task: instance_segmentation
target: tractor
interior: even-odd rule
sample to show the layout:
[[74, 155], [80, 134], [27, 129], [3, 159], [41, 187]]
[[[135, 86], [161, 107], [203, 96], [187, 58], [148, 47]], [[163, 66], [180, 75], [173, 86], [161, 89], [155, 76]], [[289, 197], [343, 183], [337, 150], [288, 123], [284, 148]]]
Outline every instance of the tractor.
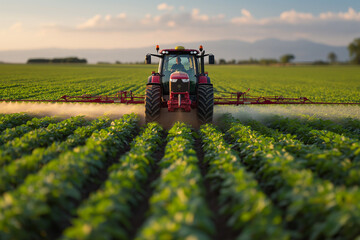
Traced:
[[158, 72], [153, 72], [149, 77], [146, 85], [145, 102], [145, 113], [146, 121], [155, 121], [160, 115], [160, 110], [167, 107], [169, 112], [180, 111], [189, 112], [196, 108], [198, 119], [203, 123], [211, 122], [213, 117], [214, 95], [213, 90], [213, 86], [207, 73], [204, 69], [205, 61], [205, 57], [208, 57], [209, 64], [214, 64], [214, 54], [205, 54], [205, 51], [201, 45], [198, 50], [194, 49], [186, 49], [182, 46], [178, 46], [173, 49], [163, 49], [159, 51], [159, 46], [156, 45], [157, 54], [147, 54], [145, 58], [146, 64], [151, 64], [151, 56], [159, 58]]

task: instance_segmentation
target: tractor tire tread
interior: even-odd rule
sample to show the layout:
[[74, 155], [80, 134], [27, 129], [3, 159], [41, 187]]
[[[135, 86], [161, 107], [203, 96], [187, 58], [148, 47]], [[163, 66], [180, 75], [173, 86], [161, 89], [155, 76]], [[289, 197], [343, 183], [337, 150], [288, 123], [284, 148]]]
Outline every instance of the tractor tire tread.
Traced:
[[160, 113], [161, 105], [161, 87], [157, 85], [149, 85], [146, 87], [145, 104], [145, 114], [146, 122], [151, 122], [155, 120], [159, 117]]
[[197, 111], [199, 120], [203, 123], [211, 123], [213, 118], [213, 111], [214, 101], [213, 86], [211, 85], [199, 85], [198, 88], [198, 107]]

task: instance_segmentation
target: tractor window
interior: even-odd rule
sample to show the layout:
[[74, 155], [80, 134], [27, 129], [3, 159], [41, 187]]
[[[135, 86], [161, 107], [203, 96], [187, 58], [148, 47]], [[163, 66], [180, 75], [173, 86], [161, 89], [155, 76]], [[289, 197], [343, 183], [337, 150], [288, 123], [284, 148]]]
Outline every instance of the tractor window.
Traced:
[[[164, 56], [162, 64], [161, 63], [162, 68], [160, 72], [163, 74], [162, 81], [164, 94], [168, 94], [168, 89], [170, 76], [172, 72], [179, 71], [183, 71], [187, 73], [189, 77], [190, 81], [190, 89], [195, 89], [196, 82], [196, 78], [195, 74], [197, 73], [198, 66], [196, 65], [197, 63], [195, 56], [187, 54], [170, 54]], [[191, 90], [191, 92], [195, 91], [196, 90]], [[176, 59], [179, 58], [178, 60]]]
[[[191, 71], [191, 70], [195, 72], [195, 65], [194, 56], [186, 55], [167, 55], [166, 57], [165, 55], [164, 70], [167, 71], [174, 71], [175, 67], [181, 64], [184, 67], [185, 71]], [[179, 58], [179, 60], [176, 59]]]

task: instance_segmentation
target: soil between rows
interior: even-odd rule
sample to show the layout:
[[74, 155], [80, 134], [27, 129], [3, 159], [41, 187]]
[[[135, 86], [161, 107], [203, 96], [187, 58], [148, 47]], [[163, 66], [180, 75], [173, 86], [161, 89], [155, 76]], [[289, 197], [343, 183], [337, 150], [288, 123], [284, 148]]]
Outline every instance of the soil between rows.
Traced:
[[199, 167], [203, 178], [203, 183], [205, 190], [205, 199], [207, 203], [209, 209], [212, 213], [212, 220], [214, 224], [215, 228], [215, 234], [212, 239], [218, 239], [225, 240], [236, 239], [240, 232], [235, 231], [228, 226], [227, 225], [228, 220], [230, 216], [225, 216], [219, 213], [220, 206], [217, 199], [219, 195], [219, 190], [214, 190], [211, 188], [211, 184], [210, 180], [206, 176], [208, 172], [209, 168], [209, 163], [204, 160], [204, 152], [202, 148], [202, 142], [200, 138], [195, 138], [195, 144], [194, 148], [196, 152], [199, 163]]
[[[167, 142], [164, 140], [152, 156], [155, 161], [152, 167], [151, 172], [149, 175], [149, 179], [147, 180], [143, 189], [145, 190], [142, 196], [143, 200], [137, 206], [133, 206], [132, 213], [132, 217], [130, 220], [130, 224], [132, 227], [129, 232], [129, 239], [134, 239], [138, 231], [146, 220], [147, 214], [149, 210], [150, 205], [149, 204], [150, 199], [153, 194], [154, 190], [154, 182], [159, 178], [160, 174], [160, 169], [158, 163], [163, 157], [165, 152], [165, 147]], [[162, 139], [166, 138], [166, 134], [162, 132]]]
[[[78, 217], [76, 213], [76, 209], [82, 204], [84, 200], [88, 199], [91, 194], [99, 190], [103, 184], [108, 178], [109, 174], [108, 170], [111, 165], [118, 163], [122, 155], [123, 155], [131, 149], [129, 144], [124, 147], [117, 153], [115, 157], [107, 159], [104, 163], [104, 167], [99, 170], [96, 176], [91, 176], [90, 178], [80, 190], [81, 195], [81, 199], [78, 201], [73, 201], [75, 211], [70, 212], [66, 209], [63, 209], [63, 211], [68, 217], [64, 221], [60, 222], [49, 231], [49, 235], [50, 239], [56, 239], [60, 238], [64, 230], [72, 225], [71, 222], [74, 219]], [[132, 136], [133, 140], [137, 135], [139, 131], [135, 131], [137, 132]]]

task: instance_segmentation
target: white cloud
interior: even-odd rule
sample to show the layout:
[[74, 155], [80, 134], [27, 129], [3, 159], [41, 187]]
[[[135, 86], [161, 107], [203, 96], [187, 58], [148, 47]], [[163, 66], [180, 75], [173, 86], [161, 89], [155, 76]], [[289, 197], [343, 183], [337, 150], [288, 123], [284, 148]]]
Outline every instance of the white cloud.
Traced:
[[282, 21], [290, 23], [295, 23], [297, 22], [310, 20], [314, 19], [313, 15], [309, 13], [301, 13], [297, 12], [294, 10], [289, 10], [291, 11], [286, 11], [282, 13], [281, 12], [280, 18]]
[[319, 17], [324, 20], [332, 20], [337, 19], [350, 20], [360, 21], [360, 12], [356, 12], [353, 8], [349, 8], [347, 12], [341, 12], [337, 13], [329, 12], [325, 13], [321, 13]]
[[174, 6], [171, 6], [166, 3], [162, 3], [158, 5], [157, 8], [159, 10], [169, 10], [170, 11], [174, 9]]
[[85, 22], [81, 24], [78, 25], [78, 28], [81, 29], [91, 28], [95, 26], [100, 23], [100, 22], [102, 19], [101, 15], [98, 14], [93, 17], [89, 19]]
[[208, 21], [209, 20], [209, 16], [205, 14], [201, 15], [198, 13], [200, 13], [199, 9], [195, 9], [197, 8], [193, 9], [192, 10], [192, 15], [193, 19], [198, 20], [204, 21]]
[[241, 12], [243, 16], [248, 18], [252, 18], [252, 17], [251, 13], [247, 10], [246, 9], [242, 9]]
[[15, 23], [12, 25], [11, 25], [9, 29], [12, 31], [17, 32], [19, 32], [23, 30], [23, 23], [21, 22], [17, 22]]
[[187, 9], [183, 11], [163, 11], [155, 15], [147, 14], [141, 18], [129, 16], [125, 13], [102, 15], [98, 14], [72, 25], [62, 25], [51, 23], [43, 24], [37, 28], [25, 25], [21, 22], [14, 23], [0, 32], [0, 38], [5, 43], [1, 47], [18, 46], [18, 48], [53, 47], [85, 48], [100, 47], [106, 48], [123, 47], [134, 47], [147, 46], [153, 42], [163, 44], [177, 42], [188, 42], [208, 40], [233, 39], [249, 41], [254, 41], [266, 38], [276, 38], [286, 40], [294, 40], [300, 38], [335, 45], [345, 45], [360, 35], [360, 13], [351, 8], [344, 12], [325, 12], [317, 15], [293, 10], [284, 11], [277, 16], [269, 18], [258, 18], [248, 9], [240, 9], [238, 17], [228, 18], [223, 14], [209, 15], [195, 8], [191, 10]]
[[126, 20], [127, 15], [124, 13], [120, 13], [114, 17], [110, 15], [107, 15], [103, 17], [99, 14], [98, 14], [82, 23], [78, 25], [77, 24], [77, 29], [81, 30], [82, 29], [88, 29], [109, 28], [113, 28], [115, 24], [116, 24], [120, 21], [122, 21]]
[[126, 13], [121, 13], [117, 15], [116, 18], [121, 19], [125, 19], [127, 17]]
[[173, 21], [170, 21], [166, 24], [170, 27], [173, 27], [177, 24]]
[[238, 17], [232, 19], [231, 22], [236, 23], [248, 23], [253, 20], [252, 14], [246, 9], [242, 9], [241, 12], [242, 16]]

